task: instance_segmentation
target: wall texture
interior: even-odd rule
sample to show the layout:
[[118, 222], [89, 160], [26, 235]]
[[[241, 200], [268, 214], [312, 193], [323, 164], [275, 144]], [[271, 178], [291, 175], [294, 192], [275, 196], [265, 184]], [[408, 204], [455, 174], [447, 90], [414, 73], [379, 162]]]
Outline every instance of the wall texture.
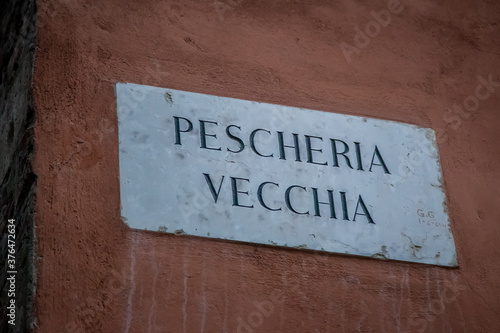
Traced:
[[[34, 114], [32, 102], [32, 78], [35, 44], [35, 2], [30, 0], [8, 0], [0, 2], [0, 157], [0, 287], [1, 291], [0, 298], [1, 309], [0, 332], [27, 332], [31, 324], [32, 304], [34, 296], [34, 236], [33, 217], [36, 177], [32, 171], [31, 160], [33, 149], [33, 130]], [[11, 287], [7, 272], [12, 270], [7, 266], [8, 242], [8, 219], [15, 219], [15, 255], [17, 275], [15, 280], [16, 298], [16, 311], [15, 326], [8, 325], [7, 306], [9, 301], [8, 292]]]
[[[500, 3], [486, 0], [404, 1], [278, 1], [110, 0], [96, 2], [85, 0], [39, 0], [37, 51], [34, 80], [37, 120], [35, 128], [36, 150], [34, 166], [38, 177], [36, 219], [39, 257], [36, 302], [38, 332], [500, 332], [500, 265], [500, 209], [499, 111], [500, 93]], [[457, 269], [336, 255], [129, 230], [120, 219], [117, 119], [114, 84], [118, 82], [141, 83], [169, 88], [405, 122], [437, 130], [445, 186], [459, 265]], [[481, 99], [476, 96], [481, 80], [494, 81], [480, 89]], [[383, 9], [392, 16], [378, 14]]]

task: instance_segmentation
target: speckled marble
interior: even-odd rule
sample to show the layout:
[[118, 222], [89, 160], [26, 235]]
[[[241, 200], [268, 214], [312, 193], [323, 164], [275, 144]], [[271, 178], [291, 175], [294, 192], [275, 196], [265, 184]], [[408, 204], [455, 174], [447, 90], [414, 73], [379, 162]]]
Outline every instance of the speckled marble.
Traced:
[[[122, 217], [131, 228], [339, 253], [446, 266], [457, 266], [455, 247], [448, 216], [437, 147], [433, 130], [403, 123], [338, 114], [133, 84], [116, 84], [118, 110]], [[280, 150], [280, 135], [283, 140]]]

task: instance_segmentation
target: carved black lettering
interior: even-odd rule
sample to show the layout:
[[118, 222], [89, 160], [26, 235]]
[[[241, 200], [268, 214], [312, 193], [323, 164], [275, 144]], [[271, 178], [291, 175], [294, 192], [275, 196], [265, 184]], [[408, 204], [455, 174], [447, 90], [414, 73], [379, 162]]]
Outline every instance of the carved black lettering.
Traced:
[[321, 217], [320, 216], [320, 206], [318, 205], [322, 204], [329, 205], [330, 209], [330, 218], [335, 219], [336, 219], [336, 214], [335, 210], [333, 194], [333, 190], [327, 190], [328, 194], [328, 203], [326, 202], [320, 202], [318, 198], [317, 188], [312, 188], [313, 194], [314, 206], [315, 212], [315, 216]]
[[224, 178], [224, 176], [222, 176], [221, 181], [219, 185], [219, 187], [217, 191], [216, 192], [215, 187], [213, 183], [209, 174], [203, 173], [205, 179], [208, 185], [210, 191], [214, 199], [214, 201], [216, 204], [221, 190], [221, 189]]
[[293, 207], [290, 200], [290, 193], [293, 188], [299, 188], [303, 190], [304, 191], [306, 191], [306, 188], [298, 185], [293, 185], [289, 187], [288, 187], [286, 191], [285, 192], [285, 202], [288, 209], [296, 214], [303, 215], [308, 215], [309, 213], [309, 211], [305, 212], [299, 212], [293, 208]]
[[[175, 129], [174, 127], [175, 135], [175, 144], [177, 145], [181, 145], [181, 137], [180, 133], [184, 132], [189, 132], [193, 129], [193, 125], [189, 119], [182, 117], [180, 117], [174, 116], [174, 123]], [[183, 130], [180, 129], [180, 119], [181, 119], [187, 122], [187, 128]]]
[[298, 162], [301, 162], [299, 145], [298, 134], [292, 133], [293, 137], [294, 144], [290, 146], [284, 144], [283, 133], [284, 132], [277, 132], [278, 136], [278, 140], [280, 156], [280, 159], [286, 160], [285, 155], [285, 148], [293, 148], [295, 151], [296, 159], [294, 159]]
[[250, 182], [249, 179], [240, 178], [234, 177], [229, 177], [231, 178], [231, 182], [233, 201], [233, 206], [243, 207], [248, 208], [252, 208], [255, 206], [251, 205], [244, 205], [240, 204], [238, 196], [238, 194], [244, 194], [248, 196], [250, 192], [246, 191], [239, 191], [237, 182], [238, 180], [243, 181]]
[[341, 197], [341, 201], [343, 214], [343, 220], [345, 220], [349, 221], [348, 212], [346, 197], [346, 193], [344, 192], [339, 192]]
[[322, 142], [324, 140], [320, 137], [305, 135], [305, 139], [307, 156], [307, 162], [309, 163], [321, 165], [327, 165], [327, 162], [322, 163], [320, 162], [315, 162], [313, 159], [313, 151], [317, 152], [322, 153], [322, 149], [312, 148], [311, 141], [311, 139], [318, 139]]
[[270, 208], [264, 201], [262, 194], [263, 189], [265, 185], [270, 184], [275, 185], [273, 186], [279, 187], [279, 184], [271, 182], [263, 182], [263, 183], [259, 185], [257, 192], [257, 196], [260, 204], [265, 208], [271, 211], [280, 211], [282, 210], [281, 206], [280, 208]]
[[360, 147], [360, 143], [358, 142], [354, 142], [355, 146], [356, 157], [358, 166], [357, 165], [357, 170], [359, 170], [363, 171], [361, 155]]
[[200, 148], [211, 150], [221, 151], [221, 148], [208, 147], [206, 142], [206, 138], [209, 137], [217, 138], [216, 134], [207, 134], [206, 131], [205, 124], [213, 124], [217, 126], [218, 126], [218, 122], [209, 121], [199, 120], [200, 126], [200, 136], [201, 146]]
[[[388, 169], [379, 151], [377, 146], [375, 144], [375, 147], [371, 162], [370, 166], [369, 171], [372, 172], [372, 166], [382, 166], [386, 174], [391, 174]], [[376, 164], [377, 163], [373, 163], [376, 155], [380, 163]]]
[[[343, 141], [338, 139], [330, 139], [331, 141], [332, 152], [333, 158], [333, 166], [335, 167], [339, 167], [338, 155], [342, 155], [345, 159], [347, 165], [352, 169], [351, 163], [349, 157], [345, 155], [347, 154], [345, 153], [349, 152], [349, 148], [347, 144]], [[336, 143], [339, 142], [343, 144], [344, 148], [343, 152], [338, 152]]]
[[[353, 217], [353, 221], [356, 221], [356, 216], [358, 215], [362, 215], [366, 217], [369, 223], [375, 224], [361, 196], [362, 195], [359, 195], [358, 200], [356, 207], [355, 213]], [[359, 213], [358, 214], [358, 209], [360, 206], [364, 213], [365, 214]]]
[[258, 128], [251, 132], [250, 137], [250, 146], [253, 151], [258, 155], [262, 157], [273, 157], [273, 154], [264, 155], [257, 150], [255, 146], [255, 135], [260, 131], [267, 132], [265, 133], [271, 134], [271, 132], [265, 129], [262, 129]]
[[226, 133], [229, 138], [237, 142], [239, 147], [239, 149], [238, 150], [234, 150], [227, 148], [228, 151], [234, 153], [239, 153], [244, 150], [245, 146], [244, 143], [241, 138], [240, 138], [236, 136], [230, 132], [230, 128], [232, 128], [233, 127], [238, 129], [241, 130], [241, 127], [236, 125], [230, 125], [226, 127]]

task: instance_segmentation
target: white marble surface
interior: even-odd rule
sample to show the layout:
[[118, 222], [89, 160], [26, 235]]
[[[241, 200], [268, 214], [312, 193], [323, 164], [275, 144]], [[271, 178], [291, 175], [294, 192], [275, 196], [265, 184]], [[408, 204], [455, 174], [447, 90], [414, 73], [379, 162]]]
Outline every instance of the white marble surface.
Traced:
[[[396, 122], [337, 114], [133, 84], [116, 84], [118, 110], [122, 217], [131, 228], [299, 248], [447, 266], [457, 266], [455, 247], [447, 212], [438, 152], [433, 130]], [[339, 167], [335, 166], [331, 139], [343, 140], [350, 149], [345, 155], [350, 159], [351, 169], [343, 155], [337, 155]], [[284, 148], [286, 159], [280, 159], [278, 132], [283, 132], [284, 145], [293, 145], [293, 133], [297, 134], [301, 162], [296, 161], [295, 148]], [[336, 218], [331, 218], [330, 204], [319, 204], [320, 217], [316, 215], [312, 188], [316, 188], [320, 202], [329, 202], [328, 190], [332, 191]], [[259, 128], [267, 131], [258, 131], [254, 137], [255, 149], [268, 158], [260, 156], [253, 151], [250, 142], [251, 132]], [[310, 138], [311, 149], [312, 161], [328, 165], [308, 163], [306, 135]], [[204, 121], [206, 147], [211, 149], [203, 149], [200, 120]], [[244, 144], [243, 151], [239, 143], [226, 134], [228, 125], [230, 133], [240, 138]], [[379, 155], [375, 154], [373, 167], [369, 172], [376, 145], [387, 169], [382, 166]], [[179, 117], [179, 139], [176, 143], [175, 117]], [[344, 145], [339, 141], [334, 141], [338, 154], [344, 151]], [[362, 170], [358, 170], [358, 161], [355, 142], [358, 142]], [[262, 186], [262, 205], [258, 198], [259, 186], [265, 182], [273, 182]], [[348, 221], [344, 219], [342, 197], [344, 195]], [[358, 199], [360, 195], [371, 218], [371, 222]], [[236, 188], [237, 206], [234, 200], [234, 184]], [[289, 189], [289, 206], [285, 201]]]

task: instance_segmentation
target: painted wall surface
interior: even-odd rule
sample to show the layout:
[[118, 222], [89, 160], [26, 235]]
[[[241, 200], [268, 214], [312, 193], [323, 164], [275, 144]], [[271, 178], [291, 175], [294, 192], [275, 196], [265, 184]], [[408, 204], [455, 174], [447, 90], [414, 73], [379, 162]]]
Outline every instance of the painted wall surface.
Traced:
[[[499, 107], [500, 97], [500, 3], [487, 1], [337, 1], [156, 1], [132, 1], [38, 0], [37, 48], [34, 77], [36, 122], [35, 131], [36, 153], [34, 165], [38, 178], [35, 220], [38, 246], [36, 311], [38, 332], [488, 332], [500, 332], [500, 264], [500, 209]], [[347, 114], [392, 120], [433, 128], [436, 132], [453, 235], [456, 243], [458, 268], [446, 268], [182, 236], [131, 230], [120, 219], [120, 194], [115, 82], [127, 82], [332, 112], [344, 109]], [[204, 207], [201, 199], [193, 207]]]

